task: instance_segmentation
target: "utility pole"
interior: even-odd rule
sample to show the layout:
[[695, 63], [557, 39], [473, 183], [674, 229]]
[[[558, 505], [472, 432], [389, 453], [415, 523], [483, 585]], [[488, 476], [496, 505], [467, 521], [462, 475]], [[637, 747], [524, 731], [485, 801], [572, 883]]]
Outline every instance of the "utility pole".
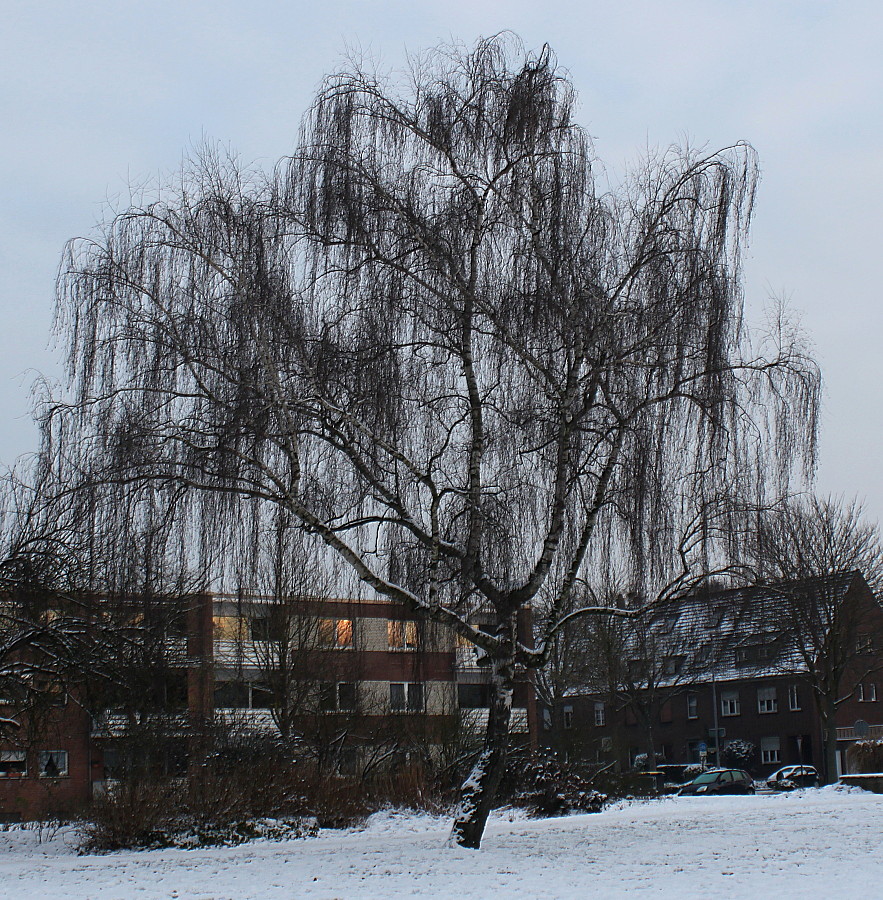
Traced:
[[713, 714], [715, 746], [715, 763], [719, 768], [721, 764], [720, 753], [720, 732], [718, 720], [718, 710], [716, 684], [716, 676], [713, 670], [712, 673]]

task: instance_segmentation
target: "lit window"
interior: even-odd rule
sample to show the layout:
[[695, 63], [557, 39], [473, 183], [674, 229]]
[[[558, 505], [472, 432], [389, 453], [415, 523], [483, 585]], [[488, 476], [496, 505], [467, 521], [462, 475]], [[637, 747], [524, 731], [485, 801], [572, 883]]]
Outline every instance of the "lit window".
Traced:
[[605, 704], [602, 702], [595, 702], [594, 707], [594, 721], [596, 726], [600, 727], [606, 725], [606, 715]]
[[390, 650], [417, 650], [418, 636], [417, 622], [412, 620], [388, 620], [388, 646]]
[[68, 775], [68, 755], [67, 751], [43, 751], [39, 753], [39, 773], [40, 777], [62, 777]]
[[319, 646], [325, 648], [344, 649], [353, 648], [353, 627], [352, 620], [346, 619], [320, 619], [318, 631]]
[[772, 764], [780, 762], [780, 737], [765, 737], [761, 738], [761, 760], [763, 764]]
[[797, 685], [790, 685], [788, 689], [788, 693], [789, 711], [799, 711], [801, 707], [800, 703], [799, 690]]
[[775, 687], [766, 687], [758, 689], [757, 693], [758, 707], [758, 712], [762, 714], [769, 713], [775, 713], [778, 709], [778, 704]]
[[740, 704], [738, 691], [724, 691], [721, 695], [721, 716], [735, 716], [740, 715]]
[[687, 694], [687, 719], [694, 719], [698, 718], [698, 698], [696, 694]]
[[218, 641], [226, 641], [233, 642], [241, 640], [242, 636], [242, 632], [243, 620], [237, 616], [215, 616], [213, 621], [214, 627], [214, 638]]

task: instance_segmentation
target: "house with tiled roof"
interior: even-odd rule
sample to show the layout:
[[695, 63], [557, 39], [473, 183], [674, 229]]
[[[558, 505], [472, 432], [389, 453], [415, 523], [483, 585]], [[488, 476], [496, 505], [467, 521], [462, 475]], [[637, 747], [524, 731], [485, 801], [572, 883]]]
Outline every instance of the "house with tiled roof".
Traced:
[[744, 741], [756, 749], [746, 766], [761, 777], [786, 764], [813, 764], [831, 780], [844, 769], [846, 748], [859, 737], [883, 737], [883, 609], [860, 572], [844, 572], [820, 578], [697, 593], [657, 608], [642, 623], [613, 617], [591, 630], [586, 640], [594, 644], [595, 663], [586, 682], [568, 688], [540, 710], [545, 742], [572, 756], [627, 769], [643, 756], [658, 763], [726, 763], [730, 744]]

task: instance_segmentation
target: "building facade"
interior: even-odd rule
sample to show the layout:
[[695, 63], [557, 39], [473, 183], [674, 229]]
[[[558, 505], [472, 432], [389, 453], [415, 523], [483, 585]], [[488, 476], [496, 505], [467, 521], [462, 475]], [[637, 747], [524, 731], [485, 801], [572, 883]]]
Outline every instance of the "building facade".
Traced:
[[[827, 663], [796, 643], [801, 639], [800, 629], [788, 627], [784, 620], [785, 586], [750, 588], [688, 598], [656, 617], [650, 627], [654, 640], [637, 645], [633, 638], [622, 643], [622, 666], [601, 672], [591, 684], [566, 687], [553, 703], [540, 704], [541, 741], [572, 758], [614, 765], [624, 772], [638, 764], [737, 764], [731, 744], [743, 741], [753, 746], [754, 754], [739, 764], [761, 778], [785, 764], [811, 764], [824, 771], [826, 734], [821, 714], [823, 681], [837, 677], [837, 685], [828, 685], [835, 704], [837, 777], [845, 768], [845, 751], [857, 738], [883, 738], [883, 610], [859, 573], [846, 573], [829, 579], [817, 579], [809, 591], [807, 603], [822, 602], [848, 618], [837, 641], [838, 665], [826, 670]], [[638, 658], [650, 644], [656, 657], [651, 663]]]
[[[276, 598], [205, 594], [173, 601], [180, 610], [176, 628], [163, 624], [159, 658], [146, 661], [142, 682], [132, 676], [143, 660], [121, 661], [127, 683], [116, 685], [84, 677], [71, 679], [55, 693], [41, 692], [42, 705], [24, 704], [17, 698], [0, 699], [0, 819], [10, 821], [74, 814], [120, 773], [126, 746], [150, 747], [151, 763], [167, 775], [184, 775], [197, 752], [193, 742], [218, 728], [241, 733], [285, 736], [320, 763], [347, 774], [370, 766], [437, 757], [457, 747], [466, 732], [479, 737], [487, 721], [488, 675], [470, 646], [465, 646], [451, 630], [427, 619], [418, 619], [402, 605], [381, 600]], [[512, 725], [514, 740], [530, 743], [536, 739], [536, 706], [532, 682], [525, 680], [516, 687]], [[519, 622], [521, 640], [531, 641], [529, 610]]]

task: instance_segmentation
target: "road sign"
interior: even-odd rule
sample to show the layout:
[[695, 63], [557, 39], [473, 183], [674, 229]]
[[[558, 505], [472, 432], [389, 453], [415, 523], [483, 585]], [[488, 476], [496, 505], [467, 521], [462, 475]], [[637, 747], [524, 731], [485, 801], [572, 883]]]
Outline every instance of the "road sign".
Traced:
[[707, 745], [705, 742], [701, 742], [698, 747], [699, 753], [702, 754], [706, 754], [707, 752]]

